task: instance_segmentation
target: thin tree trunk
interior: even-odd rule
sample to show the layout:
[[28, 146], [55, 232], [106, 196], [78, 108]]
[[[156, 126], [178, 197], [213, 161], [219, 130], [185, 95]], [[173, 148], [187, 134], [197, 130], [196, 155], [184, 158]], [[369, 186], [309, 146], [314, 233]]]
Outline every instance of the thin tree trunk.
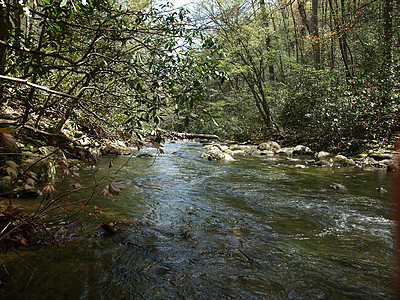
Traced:
[[316, 69], [320, 69], [321, 67], [321, 55], [319, 35], [318, 20], [318, 0], [312, 0], [312, 16], [311, 20], [312, 26], [312, 42], [314, 58], [314, 65]]
[[[259, 0], [259, 2], [262, 14], [262, 19], [265, 27], [267, 28], [268, 26], [268, 21], [266, 12], [266, 8], [264, 0]], [[269, 64], [269, 77], [270, 81], [275, 81], [274, 66], [273, 64]], [[266, 38], [266, 46], [267, 50], [269, 50], [271, 45], [271, 38], [269, 34], [268, 34]]]
[[76, 97], [72, 101], [66, 112], [64, 114], [59, 121], [55, 129], [54, 130], [55, 133], [60, 133], [65, 123], [70, 117], [72, 113], [85, 91], [83, 88], [87, 87], [92, 79], [93, 79], [94, 73], [94, 71], [86, 76], [85, 82], [83, 83], [83, 87]]
[[391, 66], [392, 58], [392, 51], [393, 39], [392, 25], [393, 7], [393, 0], [384, 0], [383, 3], [383, 11], [382, 15], [383, 23], [383, 47], [385, 60], [384, 64], [389, 67]]
[[[298, 41], [299, 37], [298, 37], [296, 21], [293, 10], [293, 2], [290, 2], [290, 7], [293, 23], [295, 35], [295, 39], [296, 55], [296, 61], [298, 64], [299, 60], [299, 43]], [[302, 54], [301, 55], [302, 57]]]

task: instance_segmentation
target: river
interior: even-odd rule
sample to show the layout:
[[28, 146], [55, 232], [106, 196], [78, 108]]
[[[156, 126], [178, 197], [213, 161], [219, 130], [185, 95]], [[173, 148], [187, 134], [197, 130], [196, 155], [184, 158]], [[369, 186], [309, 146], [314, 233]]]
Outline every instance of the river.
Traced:
[[[89, 206], [97, 205], [106, 214], [99, 220], [92, 220], [83, 215], [64, 221], [69, 234], [76, 234], [77, 238], [60, 246], [44, 245], [20, 251], [18, 255], [9, 251], [2, 258], [14, 278], [7, 284], [6, 299], [13, 299], [264, 299], [387, 299], [392, 297], [393, 258], [392, 223], [389, 194], [377, 192], [377, 188], [389, 189], [389, 179], [386, 172], [379, 170], [362, 170], [350, 168], [315, 167], [306, 165], [301, 161], [293, 161], [276, 157], [239, 157], [233, 162], [211, 161], [200, 159], [201, 143], [166, 143], [165, 154], [154, 158], [132, 158], [117, 176], [128, 187], [120, 195], [110, 198], [97, 197]], [[116, 222], [120, 232], [106, 235], [98, 225], [105, 219]], [[81, 171], [80, 183], [87, 184], [92, 180], [93, 170], [89, 168]], [[108, 172], [108, 159], [104, 157], [96, 167], [98, 176]], [[126, 157], [114, 158], [114, 169], [123, 164]], [[334, 189], [339, 183], [347, 189]]]

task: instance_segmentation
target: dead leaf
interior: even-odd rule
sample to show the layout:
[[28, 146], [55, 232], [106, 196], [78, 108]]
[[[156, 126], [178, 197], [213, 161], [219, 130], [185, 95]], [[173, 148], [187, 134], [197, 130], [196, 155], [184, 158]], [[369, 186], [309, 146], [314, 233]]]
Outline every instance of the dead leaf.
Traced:
[[5, 134], [11, 134], [15, 132], [16, 131], [15, 129], [1, 128], [0, 129], [0, 133]]
[[10, 148], [15, 146], [16, 144], [15, 140], [12, 135], [4, 133], [2, 133], [1, 136], [1, 142], [8, 147], [10, 147]]
[[64, 161], [58, 161], [58, 164], [61, 169], [65, 169], [66, 167], [66, 165]]

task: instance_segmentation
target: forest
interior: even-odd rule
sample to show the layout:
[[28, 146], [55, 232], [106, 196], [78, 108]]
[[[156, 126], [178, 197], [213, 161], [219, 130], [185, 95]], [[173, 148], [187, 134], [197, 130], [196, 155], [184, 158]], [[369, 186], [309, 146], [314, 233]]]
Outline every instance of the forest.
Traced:
[[[74, 213], [83, 212], [95, 195], [116, 196], [129, 187], [117, 176], [129, 161], [113, 169], [113, 158], [109, 163], [110, 173], [84, 186], [79, 183], [76, 159], [95, 166], [102, 154], [130, 154], [128, 147], [140, 149], [149, 143], [162, 155], [165, 143], [174, 136], [205, 135], [241, 144], [254, 144], [266, 141], [275, 141], [284, 146], [304, 145], [318, 151], [328, 151], [336, 154], [357, 155], [371, 148], [393, 149], [400, 125], [400, 2], [393, 0], [196, 0], [187, 6], [175, 7], [172, 2], [152, 0], [0, 0], [0, 200], [0, 247], [11, 248], [28, 245], [37, 229], [44, 228], [42, 219], [56, 210], [68, 208], [71, 194], [82, 193], [82, 199], [72, 201]], [[13, 204], [14, 198], [40, 196], [44, 198], [31, 216]], [[95, 206], [87, 215], [93, 219], [102, 219], [102, 209]], [[70, 191], [62, 190], [69, 177], [75, 180]], [[115, 230], [106, 220], [101, 227], [112, 234]], [[3, 274], [8, 272], [0, 259]], [[246, 260], [251, 261], [248, 255], [242, 253]]]
[[95, 135], [117, 135], [118, 131], [141, 134], [151, 131], [157, 127], [202, 133], [211, 133], [241, 141], [272, 137], [301, 141], [320, 147], [336, 147], [340, 150], [356, 151], [369, 140], [390, 141], [398, 128], [399, 76], [399, 4], [395, 1], [261, 1], [205, 1], [197, 3], [192, 11], [172, 9], [168, 3], [155, 4], [145, 1], [122, 3], [110, 1], [49, 1], [34, 2], [4, 1], [1, 11], [0, 53], [1, 99], [2, 111], [13, 110], [11, 118], [19, 125], [30, 124], [35, 128], [60, 133], [68, 120], [91, 131]]

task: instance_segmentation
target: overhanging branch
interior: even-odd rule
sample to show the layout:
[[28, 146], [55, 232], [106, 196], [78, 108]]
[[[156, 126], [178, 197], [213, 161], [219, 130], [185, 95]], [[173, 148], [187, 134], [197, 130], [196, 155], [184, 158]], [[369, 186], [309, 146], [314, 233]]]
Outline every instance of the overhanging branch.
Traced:
[[37, 84], [32, 83], [26, 80], [19, 78], [11, 77], [3, 75], [0, 75], [0, 80], [3, 80], [10, 81], [27, 85], [44, 91], [48, 93], [53, 94], [60, 96], [74, 99], [78, 100], [80, 98], [79, 97], [61, 92], [53, 90], [47, 87], [42, 86]]

